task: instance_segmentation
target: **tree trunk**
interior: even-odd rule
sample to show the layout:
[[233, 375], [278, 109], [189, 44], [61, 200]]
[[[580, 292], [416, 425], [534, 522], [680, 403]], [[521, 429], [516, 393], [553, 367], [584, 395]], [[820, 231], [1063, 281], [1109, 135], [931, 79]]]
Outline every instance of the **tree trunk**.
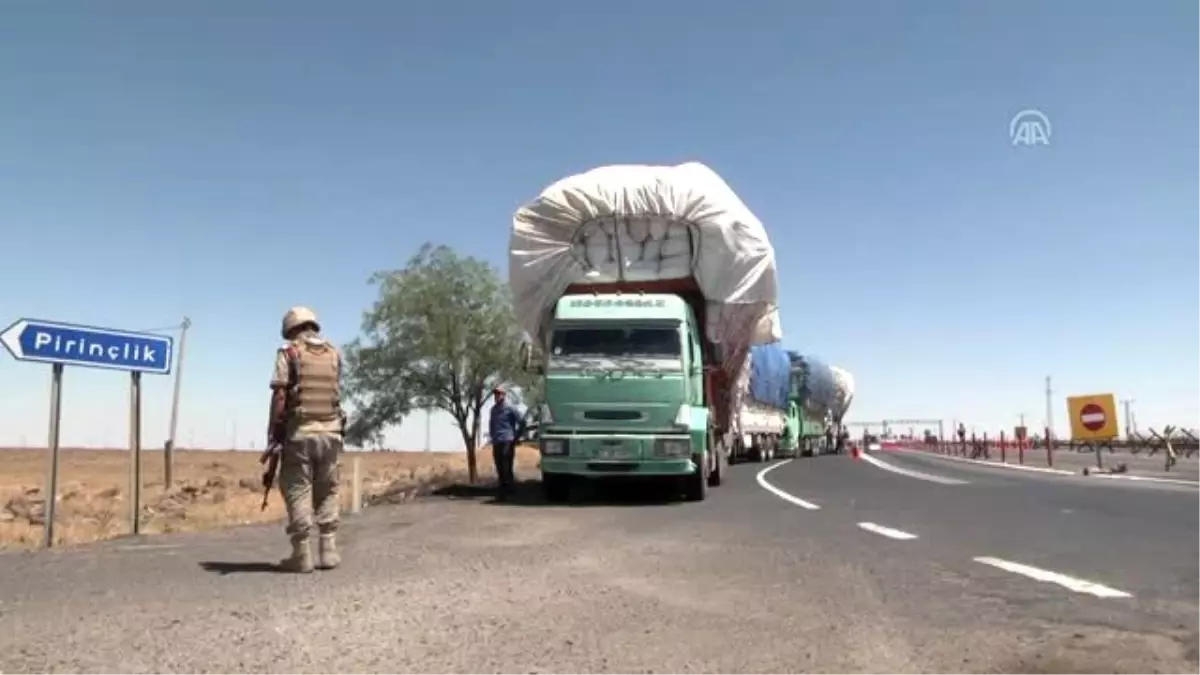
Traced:
[[478, 478], [478, 474], [476, 448], [476, 443], [477, 435], [472, 435], [469, 428], [469, 422], [465, 414], [460, 417], [457, 413], [454, 416], [461, 435], [466, 453], [468, 469], [468, 479], [469, 483], [474, 484]]
[[475, 413], [472, 435], [473, 447], [478, 446], [478, 440], [480, 437], [480, 430], [481, 422], [479, 412]]
[[466, 420], [462, 420], [459, 424], [460, 432], [462, 436], [467, 457], [468, 475], [469, 483], [474, 484], [478, 478], [478, 471], [476, 447], [476, 442], [477, 436], [470, 433]]
[[475, 449], [472, 444], [467, 450], [468, 478], [469, 483], [473, 484], [477, 482], [478, 477], [477, 458]]

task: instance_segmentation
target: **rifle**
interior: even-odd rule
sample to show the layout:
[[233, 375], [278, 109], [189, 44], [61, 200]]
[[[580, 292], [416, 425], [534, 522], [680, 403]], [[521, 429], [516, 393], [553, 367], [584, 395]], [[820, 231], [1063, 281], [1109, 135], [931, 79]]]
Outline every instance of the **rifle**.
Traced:
[[262, 476], [262, 484], [264, 488], [263, 500], [261, 506], [260, 511], [265, 510], [268, 504], [269, 495], [275, 479], [281, 455], [281, 444], [277, 442], [271, 442], [260, 457], [259, 462], [268, 464], [266, 470]]

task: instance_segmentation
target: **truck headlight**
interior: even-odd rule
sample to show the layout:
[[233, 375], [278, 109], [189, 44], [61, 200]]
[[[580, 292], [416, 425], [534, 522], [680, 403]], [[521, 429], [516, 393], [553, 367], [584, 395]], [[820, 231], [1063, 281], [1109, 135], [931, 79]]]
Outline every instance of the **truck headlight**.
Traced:
[[543, 439], [541, 442], [541, 453], [545, 455], [565, 455], [567, 450], [567, 442], [562, 439]]
[[691, 440], [688, 438], [669, 439], [661, 438], [656, 440], [655, 447], [655, 454], [661, 457], [669, 457], [676, 458], [687, 457], [692, 454]]

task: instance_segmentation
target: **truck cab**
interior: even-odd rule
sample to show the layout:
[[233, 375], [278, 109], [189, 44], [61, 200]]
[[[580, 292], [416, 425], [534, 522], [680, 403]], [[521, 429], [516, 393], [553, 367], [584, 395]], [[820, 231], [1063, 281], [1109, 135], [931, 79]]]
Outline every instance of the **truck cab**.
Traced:
[[706, 399], [703, 334], [696, 314], [686, 299], [672, 293], [601, 293], [566, 294], [557, 301], [550, 329], [540, 350], [544, 357], [537, 368], [544, 378], [544, 402], [540, 411], [539, 441], [544, 490], [550, 502], [568, 499], [573, 481], [581, 478], [600, 479], [617, 476], [650, 477], [675, 482], [689, 500], [702, 500], [711, 481], [709, 415]]

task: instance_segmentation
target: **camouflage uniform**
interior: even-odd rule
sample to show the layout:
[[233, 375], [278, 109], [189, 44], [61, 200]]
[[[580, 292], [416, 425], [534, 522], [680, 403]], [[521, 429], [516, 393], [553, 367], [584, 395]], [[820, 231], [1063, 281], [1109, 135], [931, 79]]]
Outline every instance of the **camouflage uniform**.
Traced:
[[283, 424], [279, 485], [288, 513], [287, 531], [293, 547], [292, 555], [281, 562], [283, 568], [306, 573], [314, 568], [310, 543], [314, 523], [319, 534], [319, 557], [315, 567], [326, 569], [336, 567], [340, 561], [335, 540], [339, 522], [339, 458], [343, 448], [343, 417], [340, 405], [341, 355], [337, 347], [306, 326], [297, 332], [296, 327], [310, 324], [317, 329], [315, 315], [304, 308], [295, 308], [285, 317], [283, 331], [287, 342], [277, 351], [271, 385], [273, 389], [283, 388], [287, 393], [286, 415]]

